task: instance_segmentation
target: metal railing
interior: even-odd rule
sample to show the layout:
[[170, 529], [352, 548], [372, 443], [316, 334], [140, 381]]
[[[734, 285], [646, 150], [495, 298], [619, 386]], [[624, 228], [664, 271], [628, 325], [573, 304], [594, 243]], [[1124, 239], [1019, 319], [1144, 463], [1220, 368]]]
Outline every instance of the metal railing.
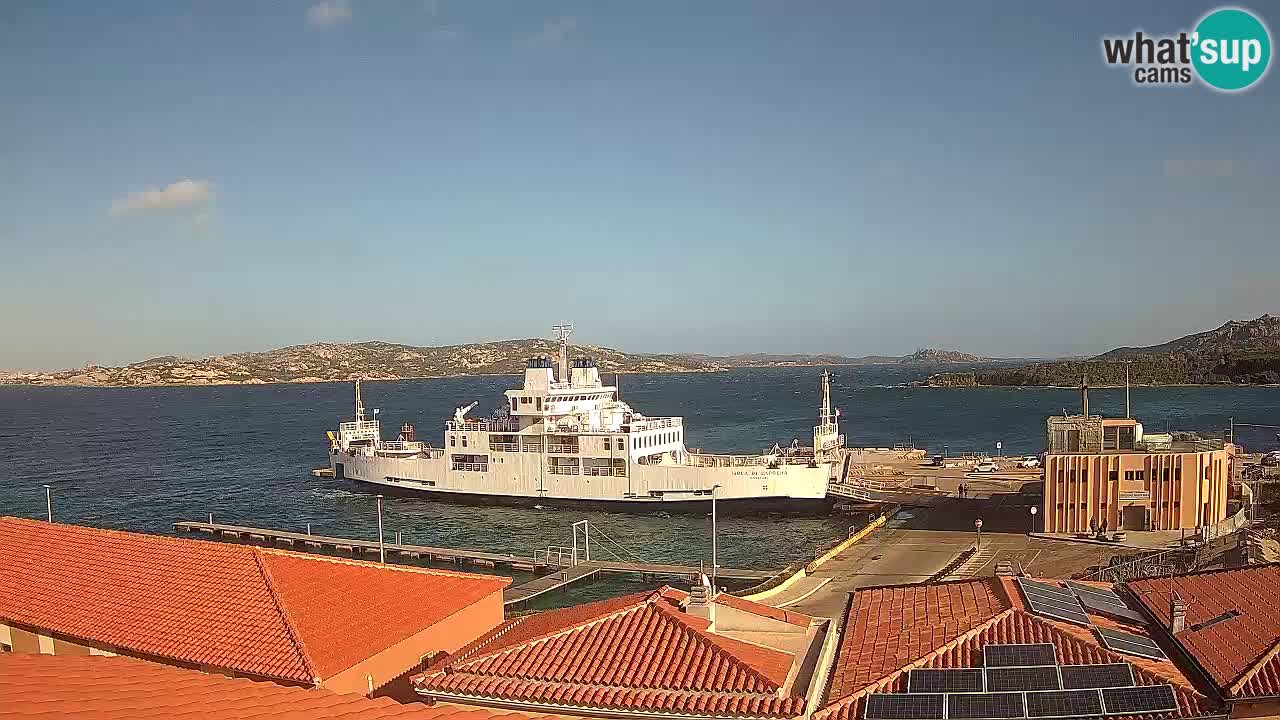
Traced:
[[669, 417], [665, 418], [658, 418], [639, 420], [633, 420], [629, 423], [630, 431], [633, 433], [665, 428], [678, 427], [682, 427], [682, 419], [677, 417]]
[[551, 465], [549, 469], [551, 474], [560, 475], [580, 475], [580, 469], [576, 466], [563, 466]]
[[533, 556], [535, 566], [540, 564], [549, 567], [555, 567], [560, 568], [567, 567], [571, 567], [577, 564], [577, 559], [572, 549], [559, 546], [552, 546], [544, 550], [535, 550]]
[[420, 442], [388, 441], [382, 441], [377, 449], [388, 451], [407, 451], [420, 452], [424, 447], [424, 443]]
[[496, 420], [469, 420], [461, 422], [453, 421], [446, 421], [446, 431], [473, 431], [496, 432], [511, 432], [519, 430], [510, 419], [498, 419]]
[[578, 454], [580, 450], [578, 445], [558, 444], [549, 444], [547, 447], [547, 453], [572, 454]]
[[372, 431], [376, 431], [380, 428], [378, 421], [353, 421], [351, 422], [344, 422], [339, 424], [339, 430], [349, 432]]
[[520, 444], [516, 443], [496, 442], [490, 441], [489, 446], [491, 451], [516, 452], [520, 452]]

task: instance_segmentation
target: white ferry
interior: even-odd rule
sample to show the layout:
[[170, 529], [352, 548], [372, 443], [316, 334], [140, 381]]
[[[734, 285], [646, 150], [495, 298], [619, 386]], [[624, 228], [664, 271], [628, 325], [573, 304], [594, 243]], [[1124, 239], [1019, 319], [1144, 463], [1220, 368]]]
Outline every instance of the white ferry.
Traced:
[[477, 403], [458, 408], [446, 424], [441, 448], [416, 440], [412, 425], [405, 424], [397, 440], [382, 440], [379, 420], [366, 417], [359, 380], [355, 381], [355, 418], [328, 433], [332, 475], [379, 487], [383, 492], [419, 495], [453, 501], [553, 506], [588, 505], [618, 510], [686, 512], [708, 510], [712, 494], [724, 510], [743, 512], [817, 512], [830, 508], [827, 487], [844, 444], [830, 400], [829, 374], [822, 373], [819, 424], [813, 428], [813, 448], [778, 448], [759, 455], [719, 455], [687, 450], [682, 417], [646, 417], [621, 400], [618, 387], [602, 384], [596, 363], [586, 358], [568, 361], [570, 326], [555, 326], [560, 345], [558, 366], [546, 357], [528, 359], [522, 387], [506, 391], [504, 407], [488, 419], [467, 417]]

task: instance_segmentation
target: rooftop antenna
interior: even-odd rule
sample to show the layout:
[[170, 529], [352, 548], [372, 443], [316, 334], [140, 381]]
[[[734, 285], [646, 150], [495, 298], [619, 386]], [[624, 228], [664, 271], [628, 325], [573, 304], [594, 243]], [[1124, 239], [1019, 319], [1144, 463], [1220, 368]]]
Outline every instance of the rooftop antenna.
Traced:
[[1125, 401], [1126, 419], [1131, 419], [1130, 393], [1130, 367], [1132, 360], [1124, 360], [1125, 370]]
[[1088, 376], [1086, 372], [1082, 378], [1081, 388], [1082, 404], [1082, 414], [1087, 419], [1089, 415], [1088, 382]]
[[560, 342], [559, 355], [558, 381], [564, 383], [569, 381], [568, 362], [568, 339], [573, 331], [573, 325], [570, 323], [561, 323], [553, 326], [552, 329], [556, 339]]

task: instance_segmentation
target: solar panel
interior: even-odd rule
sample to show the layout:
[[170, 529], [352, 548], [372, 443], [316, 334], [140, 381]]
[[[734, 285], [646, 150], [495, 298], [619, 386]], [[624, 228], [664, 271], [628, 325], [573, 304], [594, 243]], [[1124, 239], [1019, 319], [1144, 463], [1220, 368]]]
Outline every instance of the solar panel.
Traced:
[[1059, 718], [1102, 715], [1103, 711], [1101, 698], [1098, 689], [1081, 689], [1077, 690], [1059, 690], [1040, 692], [1027, 692], [1025, 697], [1027, 716], [1031, 718]]
[[1033, 581], [1022, 578], [1017, 578], [1018, 582], [1024, 593], [1037, 593], [1043, 595], [1056, 596], [1061, 596], [1067, 600], [1074, 600], [1074, 594], [1070, 589], [1064, 588], [1058, 585]]
[[944, 716], [945, 695], [939, 694], [890, 694], [881, 693], [868, 695], [863, 716], [869, 720], [941, 720]]
[[1043, 690], [1056, 690], [1061, 688], [1057, 666], [1044, 666], [1042, 667], [1015, 667], [987, 668], [986, 673], [986, 691], [991, 692]]
[[1008, 692], [1006, 693], [964, 693], [947, 695], [947, 717], [955, 720], [974, 719], [989, 720], [1007, 718], [1025, 718], [1025, 710], [1022, 693]]
[[908, 692], [913, 693], [976, 692], [984, 692], [984, 677], [982, 669], [913, 669], [908, 674]]
[[1104, 689], [1100, 691], [1102, 695], [1106, 715], [1132, 714], [1169, 711], [1178, 709], [1172, 686], [1166, 684], [1137, 687]]
[[1152, 640], [1146, 637], [1104, 628], [1096, 628], [1106, 647], [1117, 652], [1158, 660], [1168, 659], [1161, 648]]
[[1025, 596], [1030, 610], [1036, 614], [1055, 619], [1082, 625], [1088, 627], [1092, 624], [1078, 598], [1070, 590], [1054, 585], [1018, 578], [1017, 581]]
[[1116, 593], [1109, 588], [1101, 588], [1094, 585], [1086, 585], [1083, 583], [1073, 583], [1069, 579], [1065, 586], [1076, 594], [1084, 593], [1093, 594], [1097, 596], [1113, 602], [1119, 602], [1122, 606], [1124, 603]]
[[984, 664], [989, 667], [1041, 666], [1056, 664], [1056, 652], [1054, 646], [1049, 643], [1039, 643], [1037, 644], [996, 644], [988, 645], [983, 648], [984, 656]]
[[1053, 619], [1089, 627], [1092, 623], [1083, 608], [1078, 605], [1074, 608], [1066, 608], [1030, 600], [1027, 604], [1033, 613]]
[[1133, 678], [1130, 665], [1126, 663], [1113, 663], [1111, 664], [1081, 665], [1067, 665], [1060, 668], [1063, 689], [1103, 688], [1133, 686]]
[[1102, 597], [1085, 593], [1080, 593], [1079, 598], [1080, 602], [1088, 611], [1114, 618], [1141, 624], [1146, 622], [1144, 616], [1120, 602], [1111, 602], [1103, 599]]

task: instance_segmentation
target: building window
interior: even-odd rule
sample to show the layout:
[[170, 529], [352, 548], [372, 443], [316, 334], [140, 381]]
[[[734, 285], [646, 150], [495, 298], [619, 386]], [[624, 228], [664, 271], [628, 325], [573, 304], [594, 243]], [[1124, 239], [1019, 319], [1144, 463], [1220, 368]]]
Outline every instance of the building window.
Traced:
[[542, 402], [542, 398], [538, 397], [536, 400], [536, 409], [540, 412], [543, 408]]
[[1082, 501], [1079, 505], [1079, 509], [1082, 510], [1086, 510], [1087, 508], [1087, 504], [1083, 502]]
[[1131, 426], [1127, 426], [1118, 428], [1118, 449], [1123, 450], [1133, 450], [1135, 447], [1135, 428]]
[[1082, 475], [1081, 476], [1083, 482], [1087, 482], [1089, 478], [1088, 468], [1086, 468], [1081, 471]]
[[449, 437], [451, 447], [456, 447], [456, 436], [450, 435], [450, 439]]
[[1114, 482], [1118, 481], [1119, 477], [1119, 470], [1110, 470], [1108, 475], [1109, 481]]
[[12, 645], [5, 643], [0, 643], [0, 652], [4, 653], [8, 653], [12, 652]]
[[1171, 472], [1169, 468], [1163, 468], [1163, 479], [1166, 483], [1170, 480]]
[[1134, 481], [1134, 471], [1125, 471], [1125, 481]]
[[461, 440], [461, 444], [463, 448], [469, 447], [468, 446], [468, 441], [466, 436], [462, 436]]
[[1067, 452], [1080, 452], [1080, 431], [1077, 429], [1069, 429], [1067, 432]]
[[1104, 451], [1117, 449], [1118, 445], [1118, 435], [1116, 427], [1105, 427], [1103, 430], [1103, 437], [1102, 450]]

